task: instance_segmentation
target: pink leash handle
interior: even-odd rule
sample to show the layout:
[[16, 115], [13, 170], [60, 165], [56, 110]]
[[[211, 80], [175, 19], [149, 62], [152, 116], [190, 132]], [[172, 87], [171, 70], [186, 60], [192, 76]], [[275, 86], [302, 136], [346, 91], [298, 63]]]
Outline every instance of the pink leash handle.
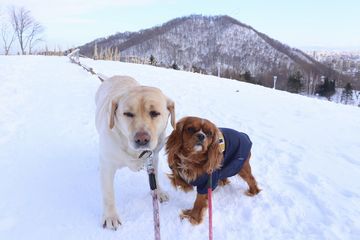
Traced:
[[147, 170], [149, 177], [149, 184], [150, 186], [153, 203], [153, 208], [154, 228], [154, 234], [155, 240], [159, 240], [161, 239], [160, 234], [160, 218], [157, 192], [157, 188], [155, 175], [155, 171], [152, 165], [152, 156], [150, 156], [149, 159], [149, 163], [147, 169]]
[[211, 240], [213, 239], [212, 224], [212, 174], [209, 174], [208, 185], [208, 203], [209, 219], [209, 240]]
[[157, 188], [155, 174], [155, 170], [153, 164], [153, 153], [154, 152], [145, 150], [140, 154], [139, 158], [142, 158], [146, 153], [150, 154], [147, 157], [147, 172], [149, 176], [149, 184], [150, 186], [153, 203], [153, 209], [154, 229], [154, 238], [155, 240], [159, 240], [161, 239], [160, 234], [160, 221], [159, 206], [158, 201]]

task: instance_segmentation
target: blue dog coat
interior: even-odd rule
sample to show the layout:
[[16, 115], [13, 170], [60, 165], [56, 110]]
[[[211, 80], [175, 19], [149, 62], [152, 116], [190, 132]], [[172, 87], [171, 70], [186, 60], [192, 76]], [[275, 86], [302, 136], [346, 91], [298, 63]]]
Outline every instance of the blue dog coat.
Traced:
[[[212, 191], [216, 188], [219, 180], [227, 178], [236, 175], [241, 169], [245, 161], [249, 156], [252, 145], [251, 141], [247, 134], [239, 132], [235, 130], [226, 128], [218, 128], [222, 133], [224, 137], [225, 142], [225, 146], [224, 157], [221, 168], [217, 170], [212, 173]], [[200, 194], [207, 194], [207, 184], [209, 176], [206, 174], [204, 174], [189, 184], [197, 187], [197, 192]]]

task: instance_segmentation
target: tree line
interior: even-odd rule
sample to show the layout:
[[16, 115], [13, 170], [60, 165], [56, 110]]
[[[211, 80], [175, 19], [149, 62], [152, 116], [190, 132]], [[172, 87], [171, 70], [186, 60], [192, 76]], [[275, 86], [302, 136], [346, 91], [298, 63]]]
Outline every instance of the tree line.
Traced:
[[[321, 78], [312, 76], [310, 82], [304, 75], [304, 73], [299, 70], [292, 72], [287, 71], [288, 76], [286, 81], [286, 85], [280, 88], [280, 90], [284, 90], [292, 93], [310, 95], [315, 95], [327, 98], [329, 102], [336, 92], [336, 80], [332, 80], [327, 76], [321, 76]], [[220, 73], [218, 72], [220, 69], [215, 70], [210, 73], [212, 75], [218, 76], [218, 73], [222, 77], [264, 86], [267, 87], [271, 87], [274, 82], [264, 82], [262, 77], [253, 76], [249, 70], [246, 70], [241, 73], [236, 72], [228, 68], [224, 71]], [[355, 91], [351, 83], [347, 82], [342, 88], [340, 95], [340, 102], [344, 104], [353, 104], [355, 100], [358, 101], [360, 97], [360, 91]], [[208, 74], [206, 70], [193, 65], [191, 68], [192, 72]], [[158, 64], [154, 56], [151, 55], [148, 62], [149, 64], [157, 66]], [[172, 68], [176, 70], [180, 70], [181, 69], [175, 62], [168, 66], [164, 66], [162, 67]], [[277, 73], [274, 73], [273, 77]], [[342, 85], [339, 82], [338, 85]]]
[[[315, 94], [319, 96], [326, 97], [329, 101], [331, 98], [336, 92], [336, 80], [331, 80], [327, 77], [323, 76], [323, 77], [320, 83], [316, 85]], [[290, 75], [288, 79], [287, 86], [287, 91], [294, 93], [300, 93], [304, 90], [304, 85], [303, 76], [299, 70], [295, 73]], [[353, 104], [355, 99], [354, 98], [355, 96], [357, 101], [360, 96], [360, 91], [355, 91], [351, 83], [347, 82], [343, 87], [340, 94], [340, 102], [344, 104]]]

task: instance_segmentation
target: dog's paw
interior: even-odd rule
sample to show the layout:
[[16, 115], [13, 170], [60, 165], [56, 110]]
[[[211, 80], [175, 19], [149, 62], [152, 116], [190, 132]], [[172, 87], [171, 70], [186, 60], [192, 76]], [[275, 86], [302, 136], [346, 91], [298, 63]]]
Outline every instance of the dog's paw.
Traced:
[[230, 184], [230, 180], [229, 180], [227, 178], [219, 180], [218, 185], [220, 186], [224, 186]]
[[102, 224], [103, 228], [111, 229], [116, 231], [117, 229], [121, 224], [121, 222], [119, 216], [116, 214], [111, 214], [113, 215], [105, 216], [103, 217]]
[[261, 189], [256, 188], [254, 189], [250, 189], [245, 192], [245, 196], [246, 195], [250, 197], [252, 197], [258, 194], [259, 192], [260, 194]]
[[186, 209], [188, 210], [183, 210], [180, 215], [180, 219], [182, 220], [184, 219], [188, 219], [191, 224], [194, 225], [199, 225], [202, 221], [203, 220], [201, 215], [193, 212], [192, 209]]
[[160, 191], [158, 190], [157, 192], [158, 198], [160, 202], [161, 203], [169, 201], [169, 195], [164, 191]]

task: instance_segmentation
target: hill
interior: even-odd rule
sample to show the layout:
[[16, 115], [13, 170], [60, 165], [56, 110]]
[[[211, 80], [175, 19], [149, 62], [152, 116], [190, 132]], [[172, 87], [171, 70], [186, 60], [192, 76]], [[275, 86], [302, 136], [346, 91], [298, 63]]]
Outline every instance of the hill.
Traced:
[[241, 22], [228, 16], [209, 16], [193, 15], [175, 19], [158, 26], [136, 32], [129, 32], [119, 33], [105, 38], [97, 39], [80, 47], [81, 53], [89, 57], [93, 57], [96, 44], [97, 54], [101, 56], [111, 52], [120, 57], [122, 61], [128, 61], [134, 58], [138, 59], [147, 60], [153, 55], [159, 66], [170, 67], [175, 63], [180, 69], [206, 73], [217, 76], [219, 67], [221, 76], [236, 79], [244, 79], [247, 71], [253, 78], [253, 82], [269, 87], [273, 86], [273, 78], [275, 74], [278, 78], [277, 88], [285, 90], [288, 76], [298, 71], [303, 73], [305, 84], [319, 79], [323, 75], [339, 81], [343, 80], [337, 72], [318, 62], [308, 55], [298, 49], [292, 48]]

